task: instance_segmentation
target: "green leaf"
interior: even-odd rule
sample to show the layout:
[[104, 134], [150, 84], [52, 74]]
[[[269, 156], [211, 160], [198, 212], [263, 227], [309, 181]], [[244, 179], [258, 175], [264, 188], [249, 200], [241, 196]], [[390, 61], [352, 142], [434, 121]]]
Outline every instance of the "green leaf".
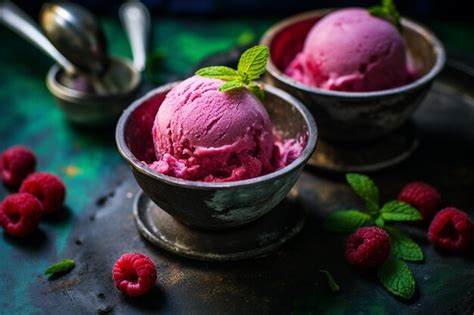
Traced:
[[71, 271], [75, 266], [75, 264], [74, 260], [70, 259], [65, 259], [47, 268], [44, 274], [50, 276], [49, 278], [51, 279], [67, 273]]
[[219, 89], [221, 92], [225, 92], [230, 90], [240, 88], [244, 86], [243, 82], [239, 81], [230, 81], [226, 82], [222, 85], [221, 85]]
[[364, 226], [372, 224], [372, 217], [365, 213], [355, 210], [345, 210], [343, 211], [338, 211], [330, 213], [328, 217], [325, 219], [324, 224], [325, 229], [338, 233], [349, 233], [354, 231], [358, 228]]
[[253, 82], [250, 82], [247, 86], [251, 92], [255, 95], [262, 101], [264, 100], [265, 96], [263, 89], [257, 84]]
[[336, 292], [340, 290], [340, 288], [338, 284], [336, 282], [334, 278], [330, 272], [326, 270], [320, 270], [320, 272], [326, 275], [328, 283], [329, 289], [330, 287], [331, 292]]
[[266, 66], [269, 56], [269, 50], [267, 46], [261, 45], [257, 45], [245, 51], [241, 56], [238, 65], [237, 69], [239, 73], [247, 75], [247, 80], [255, 80], [259, 78], [265, 71]]
[[369, 213], [374, 214], [378, 212], [379, 204], [379, 192], [377, 187], [373, 181], [367, 176], [359, 174], [353, 173], [346, 174], [346, 179], [352, 188], [358, 195], [361, 199], [365, 201], [366, 206]]
[[384, 219], [383, 220], [382, 216], [378, 216], [375, 220], [375, 222], [374, 220], [376, 226], [383, 228], [385, 224]]
[[371, 15], [384, 19], [388, 21], [397, 27], [398, 31], [401, 32], [403, 31], [401, 23], [401, 18], [399, 13], [393, 1], [394, 0], [382, 0], [382, 5], [380, 6], [374, 6], [369, 8], [368, 10]]
[[391, 250], [392, 254], [396, 257], [408, 261], [423, 261], [424, 257], [422, 250], [418, 244], [414, 242], [411, 238], [396, 228], [388, 226], [384, 228], [390, 236]]
[[208, 78], [221, 79], [221, 80], [230, 81], [239, 80], [240, 76], [237, 71], [231, 68], [224, 66], [210, 66], [212, 67], [207, 67], [200, 69], [195, 73], [196, 75]]
[[395, 200], [386, 203], [380, 211], [382, 218], [386, 221], [413, 221], [423, 219], [419, 211], [410, 205], [404, 202]]
[[409, 299], [413, 296], [415, 289], [415, 281], [411, 272], [406, 263], [396, 258], [391, 257], [378, 269], [377, 274], [379, 279], [388, 292], [389, 292], [404, 299]]

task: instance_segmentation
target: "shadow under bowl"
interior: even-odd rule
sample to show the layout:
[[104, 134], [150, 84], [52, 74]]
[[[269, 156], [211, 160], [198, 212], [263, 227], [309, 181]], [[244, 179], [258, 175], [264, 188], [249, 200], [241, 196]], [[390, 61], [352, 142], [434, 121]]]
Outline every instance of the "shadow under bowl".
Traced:
[[113, 86], [119, 91], [105, 94], [99, 94], [88, 91], [89, 85], [88, 81], [86, 77], [79, 77], [71, 78], [59, 65], [54, 65], [48, 73], [46, 82], [48, 88], [55, 98], [59, 106], [68, 120], [73, 123], [81, 126], [92, 127], [104, 127], [114, 125], [120, 115], [127, 106], [136, 99], [140, 87], [141, 79], [141, 75], [133, 66], [131, 62], [125, 59], [117, 58], [111, 58], [109, 67], [107, 71], [103, 76], [107, 83]]
[[400, 87], [385, 90], [369, 92], [351, 92], [333, 91], [310, 87], [303, 84], [284, 74], [286, 68], [294, 58], [303, 48], [304, 42], [309, 31], [321, 18], [330, 13], [333, 9], [311, 11], [290, 17], [279, 22], [270, 28], [261, 39], [261, 43], [270, 47], [271, 57], [267, 65], [267, 72], [266, 81], [271, 84], [286, 91], [300, 99], [308, 108], [317, 120], [321, 138], [325, 140], [347, 143], [369, 141], [385, 136], [404, 125], [425, 97], [434, 79], [438, 75], [445, 63], [445, 51], [440, 41], [425, 27], [406, 18], [402, 18], [403, 36], [406, 44], [408, 61], [419, 77], [415, 81]]
[[155, 116], [166, 95], [177, 83], [171, 83], [154, 90], [132, 104], [121, 116], [116, 129], [116, 140], [119, 151], [129, 164], [137, 182], [146, 194], [162, 209], [179, 221], [191, 227], [208, 230], [224, 230], [251, 222], [266, 214], [283, 200], [297, 180], [303, 168], [315, 149], [317, 140], [317, 130], [315, 122], [308, 110], [296, 99], [285, 92], [271, 86], [265, 85], [266, 96], [264, 104], [276, 130], [281, 131], [283, 139], [306, 137], [306, 145], [301, 155], [287, 166], [274, 172], [255, 178], [233, 182], [213, 183], [185, 180], [169, 176], [154, 171], [146, 165], [156, 160], [151, 132]]

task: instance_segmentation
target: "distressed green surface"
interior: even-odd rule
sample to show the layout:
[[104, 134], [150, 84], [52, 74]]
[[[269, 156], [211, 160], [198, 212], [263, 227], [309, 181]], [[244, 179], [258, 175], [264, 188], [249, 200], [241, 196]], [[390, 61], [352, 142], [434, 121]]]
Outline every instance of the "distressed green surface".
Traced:
[[[65, 122], [44, 84], [44, 79], [51, 62], [41, 53], [12, 33], [1, 28], [0, 33], [0, 72], [0, 151], [13, 144], [26, 144], [37, 152], [39, 159], [38, 169], [59, 174], [64, 180], [68, 188], [67, 205], [69, 215], [62, 220], [42, 223], [40, 233], [36, 235], [37, 242], [23, 242], [14, 240], [2, 234], [0, 238], [0, 314], [29, 314], [43, 311], [34, 307], [33, 299], [28, 290], [32, 283], [44, 284], [43, 270], [49, 265], [63, 258], [68, 236], [78, 219], [108, 188], [118, 167], [124, 164], [116, 150], [112, 132], [87, 132], [72, 127]], [[272, 23], [273, 19], [251, 20], [220, 20], [211, 22], [202, 20], [173, 20], [160, 18], [154, 29], [154, 42], [166, 55], [161, 81], [174, 74], [182, 76], [188, 73], [194, 65], [208, 55], [234, 47], [241, 33], [251, 31], [259, 35]], [[341, 296], [321, 300], [318, 296], [312, 297], [308, 291], [300, 300], [295, 300], [295, 310], [318, 310], [338, 314], [345, 313], [344, 300]], [[131, 56], [126, 39], [116, 20], [105, 20], [104, 24], [113, 55]], [[456, 23], [450, 31], [440, 24], [440, 38], [447, 39], [450, 45], [473, 52], [473, 45], [459, 44], [467, 42], [458, 38], [460, 29]], [[426, 294], [434, 294], [448, 282], [445, 278], [454, 271], [446, 266], [446, 273], [433, 275], [433, 282], [440, 286], [423, 287]], [[370, 312], [379, 314], [384, 310], [377, 306], [370, 310], [364, 309], [354, 310], [353, 314]], [[385, 292], [377, 291], [369, 299], [387, 299]], [[344, 297], [359, 298], [357, 292], [349, 292]], [[2, 187], [0, 191], [0, 198], [4, 197], [8, 192]], [[47, 296], [48, 290], [39, 290]], [[44, 297], [35, 295], [35, 299]]]

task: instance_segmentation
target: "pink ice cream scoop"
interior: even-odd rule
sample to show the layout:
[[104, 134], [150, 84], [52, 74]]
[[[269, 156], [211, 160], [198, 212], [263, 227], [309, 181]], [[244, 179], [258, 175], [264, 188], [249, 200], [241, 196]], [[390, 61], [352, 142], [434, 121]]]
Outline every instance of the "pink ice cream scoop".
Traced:
[[245, 88], [224, 92], [218, 90], [224, 81], [194, 76], [180, 83], [168, 93], [157, 113], [152, 132], [157, 159], [150, 167], [163, 174], [185, 179], [211, 182], [240, 180], [256, 177], [270, 172], [293, 161], [303, 150], [301, 143], [275, 143], [270, 119], [260, 100]]
[[285, 73], [296, 80], [313, 87], [332, 90], [362, 92], [363, 91], [375, 91], [397, 87], [408, 83], [412, 76], [407, 66], [407, 60], [404, 42], [402, 36], [392, 24], [380, 18], [370, 15], [366, 9], [353, 8], [340, 10], [326, 16], [313, 27], [306, 38], [303, 51], [299, 53], [286, 69]]

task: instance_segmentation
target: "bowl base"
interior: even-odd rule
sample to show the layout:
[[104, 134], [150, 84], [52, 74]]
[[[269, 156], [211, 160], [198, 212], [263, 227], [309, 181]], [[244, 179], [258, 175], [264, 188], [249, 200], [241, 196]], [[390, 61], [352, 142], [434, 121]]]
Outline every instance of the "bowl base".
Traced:
[[350, 146], [326, 142], [324, 139], [320, 139], [317, 149], [308, 162], [309, 165], [322, 170], [333, 172], [367, 172], [381, 170], [393, 166], [402, 162], [408, 158], [414, 152], [418, 145], [418, 139], [415, 126], [410, 122], [395, 132], [380, 139], [369, 143], [352, 145]]
[[198, 260], [213, 261], [228, 261], [245, 259], [268, 255], [301, 231], [304, 223], [304, 212], [294, 199], [287, 197], [269, 213], [255, 221], [243, 226], [223, 231], [209, 231], [194, 229], [177, 221], [170, 215], [155, 204], [144, 192], [140, 192], [134, 202], [134, 218], [138, 229], [142, 236], [153, 244], [177, 255]]

